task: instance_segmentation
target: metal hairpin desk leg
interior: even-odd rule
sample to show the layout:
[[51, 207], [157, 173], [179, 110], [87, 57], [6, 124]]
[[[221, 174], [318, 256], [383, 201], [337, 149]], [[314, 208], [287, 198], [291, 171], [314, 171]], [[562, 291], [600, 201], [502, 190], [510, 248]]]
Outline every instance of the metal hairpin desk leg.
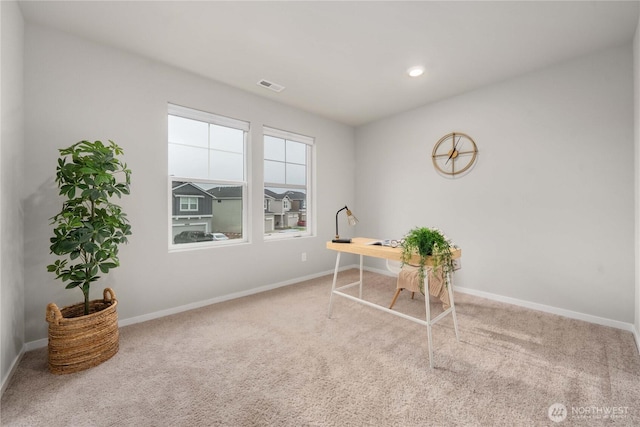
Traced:
[[331, 318], [334, 298], [334, 292], [336, 288], [336, 284], [339, 267], [340, 259], [341, 252], [338, 252], [337, 255], [333, 279], [329, 305], [328, 314], [328, 318]]
[[453, 274], [449, 273], [448, 274], [448, 282], [449, 284], [448, 289], [449, 297], [451, 305], [451, 310], [454, 326], [454, 328], [456, 336], [456, 339], [459, 343], [459, 337], [457, 319], [453, 293]]
[[[424, 283], [424, 291], [426, 315], [427, 337], [428, 341], [429, 363], [430, 368], [433, 368], [433, 357], [432, 334], [432, 326], [430, 310], [430, 304], [428, 283]], [[427, 282], [428, 278], [425, 278], [425, 282]]]
[[362, 299], [362, 295], [363, 279], [363, 255], [360, 255], [360, 267], [359, 286], [359, 298]]

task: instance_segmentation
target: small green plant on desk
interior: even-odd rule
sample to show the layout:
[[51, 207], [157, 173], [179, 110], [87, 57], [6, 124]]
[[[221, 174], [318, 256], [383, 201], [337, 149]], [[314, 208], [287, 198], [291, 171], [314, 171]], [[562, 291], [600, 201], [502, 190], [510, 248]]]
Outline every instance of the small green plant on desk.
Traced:
[[428, 257], [432, 257], [434, 270], [441, 266], [443, 276], [445, 277], [445, 285], [448, 286], [449, 274], [454, 268], [451, 249], [455, 247], [448, 237], [440, 230], [435, 228], [420, 227], [416, 227], [406, 234], [401, 245], [402, 251], [402, 265], [407, 264], [416, 253], [419, 257], [419, 265], [420, 289], [423, 294], [425, 293], [424, 284], [426, 275], [425, 270], [426, 261]]

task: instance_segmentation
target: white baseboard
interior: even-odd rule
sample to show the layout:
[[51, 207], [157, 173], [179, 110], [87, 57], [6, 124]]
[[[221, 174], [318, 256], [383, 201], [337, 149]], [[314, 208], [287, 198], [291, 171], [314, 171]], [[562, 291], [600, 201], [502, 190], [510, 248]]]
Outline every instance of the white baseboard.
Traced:
[[[624, 330], [634, 333], [637, 344], [640, 352], [640, 337], [633, 324], [614, 320], [591, 315], [546, 305], [513, 298], [491, 293], [463, 287], [455, 286], [456, 291], [496, 301], [502, 302], [535, 310], [558, 315], [587, 322]], [[365, 270], [385, 275], [393, 276], [395, 275], [387, 270], [364, 267]]]
[[499, 295], [482, 291], [456, 286], [455, 289], [458, 292], [464, 293], [496, 301], [502, 302], [547, 313], [554, 314], [574, 319], [628, 331], [633, 332], [634, 328], [633, 324], [605, 318], [551, 306]]
[[40, 348], [46, 347], [48, 344], [48, 338], [45, 338], [33, 341], [32, 341], [25, 343], [25, 352], [28, 351], [34, 350]]
[[636, 345], [638, 349], [638, 353], [640, 354], [640, 333], [634, 324], [633, 332], [635, 340]]
[[26, 351], [25, 346], [23, 346], [19, 353], [14, 360], [6, 376], [2, 379], [2, 383], [0, 387], [0, 396], [3, 395], [13, 375], [24, 355]]

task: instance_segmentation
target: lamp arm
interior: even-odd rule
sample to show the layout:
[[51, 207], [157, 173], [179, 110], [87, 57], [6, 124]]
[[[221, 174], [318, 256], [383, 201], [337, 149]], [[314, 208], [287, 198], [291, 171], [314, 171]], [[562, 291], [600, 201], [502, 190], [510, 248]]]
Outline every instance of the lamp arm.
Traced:
[[338, 239], [339, 239], [338, 226], [338, 216], [340, 212], [344, 210], [348, 210], [347, 206], [345, 205], [346, 206], [340, 209], [336, 212], [336, 218], [335, 222], [336, 226], [336, 233], [335, 238]]

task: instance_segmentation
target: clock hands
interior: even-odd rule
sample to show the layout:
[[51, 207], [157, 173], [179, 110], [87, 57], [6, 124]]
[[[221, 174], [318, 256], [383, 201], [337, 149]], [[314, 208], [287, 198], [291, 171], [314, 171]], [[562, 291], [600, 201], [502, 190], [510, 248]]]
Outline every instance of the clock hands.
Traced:
[[[463, 136], [459, 136], [457, 141], [455, 141], [453, 148], [451, 151], [447, 160], [444, 165], [448, 164], [449, 160], [451, 160], [454, 156], [455, 153], [456, 155], [456, 149], [458, 144], [462, 137]], [[454, 141], [455, 139], [455, 133], [454, 135]]]

